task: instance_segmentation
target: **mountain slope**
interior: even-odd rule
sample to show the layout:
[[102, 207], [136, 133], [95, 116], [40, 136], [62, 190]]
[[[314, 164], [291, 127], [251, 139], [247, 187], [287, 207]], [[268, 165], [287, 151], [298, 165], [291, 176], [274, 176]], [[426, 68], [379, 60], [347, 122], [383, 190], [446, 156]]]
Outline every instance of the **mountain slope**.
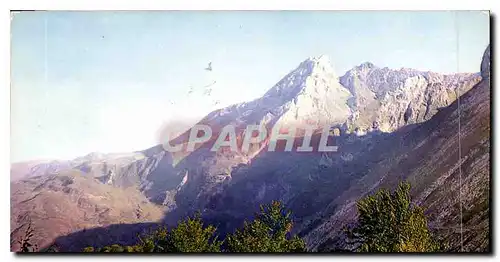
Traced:
[[[342, 238], [339, 230], [355, 217], [355, 201], [381, 187], [393, 188], [400, 180], [408, 180], [413, 186], [412, 193], [416, 201], [428, 209], [427, 213], [431, 228], [439, 231], [441, 235], [451, 241], [451, 245], [456, 251], [459, 247], [459, 230], [460, 226], [459, 205], [459, 183], [460, 171], [458, 161], [458, 119], [457, 102], [437, 113], [432, 119], [409, 130], [396, 132], [378, 146], [386, 148], [375, 152], [381, 154], [382, 161], [369, 165], [370, 162], [362, 162], [371, 172], [350, 184], [350, 188], [334, 199], [329, 205], [336, 207], [334, 211], [323, 211], [319, 216], [316, 227], [305, 235], [311, 248], [327, 249], [342, 244]], [[489, 219], [489, 190], [490, 114], [490, 93], [488, 83], [482, 82], [461, 97], [461, 151], [462, 161], [461, 165], [464, 242], [464, 250], [475, 251], [488, 249]], [[376, 153], [372, 151], [366, 154]], [[390, 144], [394, 146], [385, 147]]]
[[[133, 188], [124, 189], [104, 184], [94, 178], [75, 170], [42, 177], [33, 177], [11, 183], [11, 230], [13, 239], [19, 239], [24, 233], [29, 222], [32, 221], [32, 227], [36, 233], [32, 241], [40, 247], [44, 247], [53, 242], [56, 237], [77, 231], [110, 225], [143, 222], [155, 222], [161, 220], [164, 213], [163, 208], [152, 204], [137, 190]], [[106, 239], [113, 236], [102, 236], [101, 239], [86, 239], [86, 245], [108, 243]], [[64, 250], [71, 250], [73, 246], [79, 246], [79, 243], [56, 243]], [[17, 243], [14, 243], [13, 250], [17, 250]]]

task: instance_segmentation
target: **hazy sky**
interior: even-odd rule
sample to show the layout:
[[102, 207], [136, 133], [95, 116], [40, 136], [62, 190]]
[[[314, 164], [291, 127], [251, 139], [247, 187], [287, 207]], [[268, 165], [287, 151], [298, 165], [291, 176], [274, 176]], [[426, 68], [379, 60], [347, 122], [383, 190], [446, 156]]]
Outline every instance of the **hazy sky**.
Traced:
[[[264, 93], [307, 57], [325, 54], [329, 56], [338, 75], [363, 62], [369, 61], [379, 66], [394, 68], [406, 67], [441, 72], [478, 72], [482, 54], [489, 41], [489, 16], [481, 12], [316, 12], [256, 12], [151, 12], [23, 12], [12, 16], [11, 162], [45, 158], [73, 158], [93, 151], [108, 152], [132, 151], [145, 149], [158, 143], [156, 133], [163, 122], [173, 118], [194, 118], [202, 116], [219, 107], [256, 98]], [[214, 82], [211, 96], [203, 96], [203, 87]], [[213, 72], [203, 70], [211, 60]], [[190, 86], [195, 91], [188, 96]], [[457, 62], [457, 42], [459, 47]]]

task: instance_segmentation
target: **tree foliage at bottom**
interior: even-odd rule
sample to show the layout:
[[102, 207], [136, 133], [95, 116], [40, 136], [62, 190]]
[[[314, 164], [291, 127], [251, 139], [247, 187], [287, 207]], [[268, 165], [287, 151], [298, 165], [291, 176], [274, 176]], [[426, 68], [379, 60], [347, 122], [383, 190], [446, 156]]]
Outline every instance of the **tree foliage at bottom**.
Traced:
[[211, 225], [205, 226], [199, 214], [195, 215], [194, 218], [189, 217], [179, 223], [176, 227], [169, 231], [164, 227], [159, 228], [140, 238], [138, 244], [131, 246], [122, 246], [116, 244], [100, 248], [87, 247], [82, 251], [87, 252], [167, 252], [171, 253], [182, 252], [284, 252], [306, 252], [305, 245], [303, 240], [296, 236], [290, 236], [290, 232], [292, 228], [293, 224], [291, 217], [291, 213], [285, 210], [280, 202], [274, 201], [269, 205], [263, 205], [260, 212], [252, 222], [245, 221], [244, 227], [226, 238], [227, 248], [222, 248], [223, 241], [219, 241], [216, 232], [216, 228]]
[[113, 245], [95, 249], [92, 247], [88, 247], [83, 250], [85, 252], [167, 252], [171, 253], [184, 252], [220, 252], [222, 241], [218, 240], [215, 234], [216, 228], [211, 225], [205, 226], [198, 213], [193, 218], [189, 217], [187, 219], [183, 220], [174, 228], [170, 232], [164, 227], [155, 230], [148, 234], [139, 238], [139, 243], [132, 246], [123, 246], [116, 244]]
[[306, 252], [305, 242], [297, 236], [289, 236], [293, 225], [290, 212], [285, 211], [281, 203], [277, 201], [273, 201], [270, 205], [261, 206], [261, 211], [252, 222], [245, 222], [242, 230], [238, 230], [227, 238], [229, 252]]
[[423, 208], [411, 203], [410, 188], [410, 183], [403, 182], [399, 184], [394, 192], [384, 189], [380, 190], [374, 194], [357, 201], [358, 217], [357, 223], [352, 227], [347, 230], [348, 237], [354, 246], [354, 250], [360, 252], [434, 252], [441, 251], [445, 248], [443, 244], [436, 240], [429, 229]]

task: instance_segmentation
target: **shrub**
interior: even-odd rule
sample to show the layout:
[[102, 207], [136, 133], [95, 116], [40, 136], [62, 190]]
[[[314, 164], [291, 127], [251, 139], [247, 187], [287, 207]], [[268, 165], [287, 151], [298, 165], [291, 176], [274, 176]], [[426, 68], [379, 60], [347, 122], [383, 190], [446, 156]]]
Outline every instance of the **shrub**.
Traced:
[[245, 221], [243, 229], [237, 230], [234, 234], [227, 236], [228, 252], [305, 252], [305, 244], [303, 240], [296, 236], [291, 237], [290, 234], [293, 224], [290, 212], [285, 211], [281, 203], [274, 200], [270, 205], [261, 206], [260, 213], [256, 215], [255, 221], [249, 222]]
[[400, 183], [395, 191], [392, 193], [385, 189], [381, 189], [373, 195], [368, 196], [362, 199], [357, 202], [358, 213], [358, 219], [356, 224], [352, 228], [347, 230], [348, 236], [355, 247], [355, 251], [362, 252], [434, 252], [442, 250], [443, 246], [433, 237], [428, 227], [423, 208], [411, 203], [410, 190], [410, 183]]

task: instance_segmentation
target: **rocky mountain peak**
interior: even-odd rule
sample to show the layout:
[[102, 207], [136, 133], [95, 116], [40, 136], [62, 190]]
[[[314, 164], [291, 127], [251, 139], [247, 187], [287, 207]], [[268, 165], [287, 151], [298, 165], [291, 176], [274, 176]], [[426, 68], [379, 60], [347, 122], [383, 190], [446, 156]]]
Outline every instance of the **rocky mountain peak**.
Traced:
[[361, 70], [364, 71], [369, 70], [374, 68], [378, 68], [377, 66], [372, 63], [367, 61], [368, 62], [365, 62], [355, 67], [357, 70]]
[[328, 55], [322, 54], [323, 55], [316, 56], [312, 56], [305, 60], [305, 61], [309, 61], [317, 63], [323, 63], [330, 64], [330, 60], [331, 61]]
[[456, 90], [466, 91], [479, 81], [477, 75], [468, 73], [444, 75], [439, 73], [419, 71], [411, 68], [401, 68], [397, 70], [376, 67], [372, 63], [366, 62], [353, 68], [340, 78], [340, 83], [351, 92], [352, 97], [349, 101], [349, 105], [354, 113], [349, 124], [352, 130], [359, 128], [370, 131], [376, 121], [382, 131], [391, 132], [405, 125], [421, 122], [427, 120], [435, 114], [439, 108], [447, 106], [456, 99]]
[[303, 62], [303, 64], [316, 70], [321, 69], [326, 71], [333, 72], [333, 67], [330, 59], [329, 56], [325, 55], [319, 55], [321, 56], [310, 57]]
[[334, 81], [337, 77], [331, 64], [329, 57], [325, 55], [315, 57], [311, 57], [300, 63], [298, 67], [293, 70], [283, 78], [263, 96], [265, 97], [278, 95], [286, 97], [286, 99], [290, 99], [302, 92], [306, 92], [306, 88], [310, 86], [307, 81], [313, 78], [330, 79]]
[[301, 62], [298, 66], [287, 74], [261, 97], [251, 101], [233, 105], [212, 112], [200, 121], [208, 125], [224, 126], [230, 124], [243, 127], [249, 124], [264, 124], [271, 128], [276, 125], [283, 126], [292, 125], [298, 127], [305, 124], [319, 127], [319, 126], [335, 124], [341, 125], [346, 122], [351, 113], [347, 102], [351, 94], [345, 87], [341, 85], [328, 56], [322, 55], [314, 57], [310, 57]]
[[274, 104], [273, 109], [278, 112], [281, 117], [280, 122], [284, 122], [288, 123], [295, 122], [299, 119], [314, 119], [318, 122], [335, 122], [339, 123], [346, 120], [350, 112], [347, 104], [347, 100], [350, 96], [349, 91], [339, 83], [338, 77], [335, 73], [329, 57], [325, 55], [315, 57], [311, 57], [300, 63], [298, 67], [291, 72], [281, 80], [265, 94], [262, 101], [264, 105]]

